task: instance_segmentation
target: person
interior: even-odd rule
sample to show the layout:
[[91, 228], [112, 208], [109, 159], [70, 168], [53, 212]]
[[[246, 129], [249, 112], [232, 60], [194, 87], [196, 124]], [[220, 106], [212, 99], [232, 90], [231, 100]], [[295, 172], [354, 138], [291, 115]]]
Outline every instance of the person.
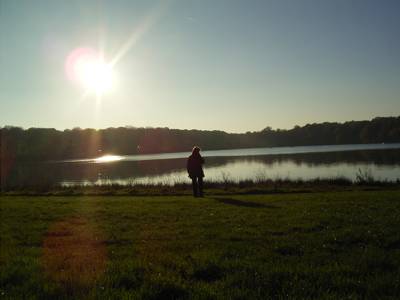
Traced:
[[200, 154], [201, 149], [199, 147], [195, 146], [194, 148], [193, 146], [192, 154], [188, 157], [187, 164], [187, 169], [189, 176], [192, 180], [193, 194], [194, 197], [203, 197], [203, 180], [204, 174], [202, 166], [204, 163], [204, 159]]

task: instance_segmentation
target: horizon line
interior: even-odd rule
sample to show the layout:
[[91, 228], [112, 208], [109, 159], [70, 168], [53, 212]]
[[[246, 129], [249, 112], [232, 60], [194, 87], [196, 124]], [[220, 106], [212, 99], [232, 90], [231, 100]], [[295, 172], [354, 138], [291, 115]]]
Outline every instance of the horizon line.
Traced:
[[180, 130], [184, 130], [193, 131], [191, 130], [200, 131], [218, 131], [230, 134], [243, 134], [256, 132], [260, 132], [264, 130], [269, 127], [272, 131], [285, 130], [291, 130], [297, 127], [304, 127], [308, 125], [323, 124], [327, 123], [336, 124], [343, 124], [351, 122], [368, 122], [372, 121], [376, 119], [385, 118], [400, 118], [400, 115], [394, 115], [385, 117], [377, 116], [370, 119], [354, 120], [349, 120], [341, 122], [335, 121], [327, 121], [319, 122], [307, 123], [303, 125], [295, 125], [290, 128], [273, 128], [268, 125], [261, 129], [252, 131], [248, 130], [244, 132], [230, 132], [223, 130], [218, 129], [214, 129], [180, 128], [173, 128], [166, 126], [141, 126], [127, 125], [114, 127], [114, 126], [105, 127], [101, 128], [97, 128], [89, 127], [83, 128], [79, 126], [75, 126], [71, 128], [64, 128], [64, 129], [52, 127], [37, 127], [33, 126], [29, 127], [25, 127], [16, 125], [11, 125], [7, 124], [0, 126], [0, 130], [1, 129], [9, 127], [14, 128], [21, 128], [22, 130], [37, 129], [53, 129], [61, 132], [71, 130], [96, 130], [96, 131], [119, 128], [144, 129], [157, 129]]

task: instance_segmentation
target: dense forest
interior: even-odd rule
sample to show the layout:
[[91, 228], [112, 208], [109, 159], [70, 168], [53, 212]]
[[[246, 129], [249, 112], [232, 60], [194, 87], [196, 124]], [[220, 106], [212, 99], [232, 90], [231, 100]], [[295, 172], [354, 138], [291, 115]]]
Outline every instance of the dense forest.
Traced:
[[191, 149], [193, 145], [198, 145], [204, 150], [238, 148], [288, 146], [369, 143], [389, 143], [400, 142], [400, 117], [381, 117], [368, 121], [353, 121], [342, 123], [332, 123], [308, 124], [302, 127], [298, 126], [288, 130], [266, 128], [260, 131], [241, 133], [227, 133], [222, 131], [184, 130], [164, 128], [145, 128], [125, 127], [101, 129], [83, 129], [77, 128], [60, 131], [55, 129], [35, 128], [24, 129], [17, 127], [7, 126], [0, 128], [1, 159], [3, 163], [12, 160], [46, 160], [80, 158], [88, 158], [110, 153], [119, 155], [187, 151]]

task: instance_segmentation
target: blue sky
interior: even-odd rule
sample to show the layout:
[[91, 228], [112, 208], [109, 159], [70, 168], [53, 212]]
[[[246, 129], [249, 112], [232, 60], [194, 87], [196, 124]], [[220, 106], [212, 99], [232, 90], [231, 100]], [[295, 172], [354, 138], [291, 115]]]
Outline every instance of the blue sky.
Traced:
[[[376, 116], [400, 116], [400, 1], [338, 0], [259, 0], [248, 1], [240, 0], [100, 1], [46, 1], [0, 0], [0, 126], [9, 125], [27, 127], [52, 127], [60, 129], [76, 127], [158, 126], [176, 128], [218, 129], [233, 132], [260, 130], [265, 127], [286, 128], [315, 122], [371, 119]], [[104, 94], [98, 104], [95, 95], [83, 96], [83, 88], [67, 79], [64, 66], [67, 57], [75, 48], [88, 47], [102, 50], [107, 60], [111, 60], [139, 29], [142, 33], [114, 66], [116, 79], [112, 90]]]

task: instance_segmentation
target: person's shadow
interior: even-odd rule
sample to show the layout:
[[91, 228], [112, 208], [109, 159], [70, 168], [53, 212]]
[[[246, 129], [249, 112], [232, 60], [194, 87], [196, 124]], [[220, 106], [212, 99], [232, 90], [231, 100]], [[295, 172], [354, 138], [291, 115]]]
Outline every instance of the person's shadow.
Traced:
[[245, 201], [240, 200], [231, 198], [214, 198], [216, 201], [221, 203], [231, 205], [244, 207], [259, 208], [278, 208], [277, 206], [260, 203], [255, 202]]

